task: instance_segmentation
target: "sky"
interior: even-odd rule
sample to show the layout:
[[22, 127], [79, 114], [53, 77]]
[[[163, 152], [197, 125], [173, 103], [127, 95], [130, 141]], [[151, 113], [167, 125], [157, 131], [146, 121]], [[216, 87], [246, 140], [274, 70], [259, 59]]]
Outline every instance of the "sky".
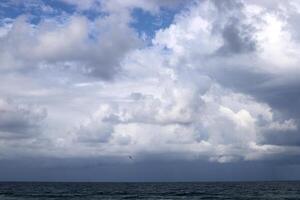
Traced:
[[141, 0], [1, 0], [0, 5], [0, 181], [197, 181], [285, 180], [300, 180], [300, 27], [300, 2], [296, 0]]

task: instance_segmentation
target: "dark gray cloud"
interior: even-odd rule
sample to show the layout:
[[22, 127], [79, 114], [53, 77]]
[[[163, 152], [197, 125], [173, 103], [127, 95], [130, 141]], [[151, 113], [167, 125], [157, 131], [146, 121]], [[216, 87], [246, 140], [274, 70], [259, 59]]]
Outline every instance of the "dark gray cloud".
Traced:
[[112, 125], [108, 122], [108, 123], [97, 121], [91, 121], [89, 124], [85, 125], [81, 125], [76, 133], [77, 135], [78, 133], [78, 141], [80, 142], [92, 144], [93, 143], [106, 143], [111, 139], [111, 135], [113, 131], [113, 129]]
[[220, 55], [226, 56], [230, 56], [230, 54], [235, 54], [250, 53], [255, 51], [256, 45], [253, 36], [254, 27], [249, 24], [244, 23], [245, 16], [242, 10], [246, 8], [242, 2], [243, 1], [235, 0], [225, 1], [212, 1], [217, 9], [217, 13], [218, 17], [214, 20], [214, 32], [221, 35], [223, 39], [223, 45], [218, 49], [216, 53]]
[[249, 30], [250, 28], [245, 25], [238, 25], [239, 21], [236, 19], [232, 19], [225, 27], [222, 32], [222, 37], [223, 35], [224, 42], [223, 46], [218, 49], [217, 54], [219, 54], [225, 56], [229, 54], [233, 54], [250, 53], [254, 51], [255, 51], [255, 41], [251, 39], [251, 33]]
[[3, 139], [12, 139], [12, 140], [20, 138], [29, 138], [33, 137], [37, 134], [42, 130], [40, 126], [41, 121], [45, 119], [47, 114], [46, 110], [32, 106], [17, 104], [11, 101], [0, 99], [0, 138]]
[[[300, 118], [300, 92], [299, 94], [300, 83], [296, 77], [298, 73], [283, 75], [285, 74], [277, 75], [268, 73], [261, 71], [253, 71], [251, 64], [244, 63], [239, 66], [233, 65], [224, 65], [221, 67], [217, 66], [209, 68], [205, 73], [207, 73], [222, 85], [235, 91], [250, 95], [258, 101], [270, 105], [275, 118], [280, 121], [292, 118], [297, 126], [300, 126], [299, 120]], [[268, 130], [264, 135], [263, 144], [271, 144], [293, 146], [299, 146], [300, 141], [300, 137], [297, 130], [283, 130], [279, 131], [273, 130]]]
[[220, 13], [237, 12], [239, 12], [244, 6], [241, 0], [233, 0], [223, 1], [215, 0], [211, 0], [217, 8]]

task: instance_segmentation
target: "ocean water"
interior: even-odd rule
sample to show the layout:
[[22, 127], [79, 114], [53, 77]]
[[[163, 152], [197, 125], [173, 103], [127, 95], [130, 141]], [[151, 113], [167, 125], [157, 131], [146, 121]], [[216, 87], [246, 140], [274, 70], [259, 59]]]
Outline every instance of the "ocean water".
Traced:
[[46, 183], [30, 182], [8, 183], [2, 182], [0, 185], [0, 200], [19, 200], [23, 199], [30, 200], [77, 199], [79, 200], [84, 199], [94, 200], [92, 199], [300, 199], [300, 182], [230, 182], [208, 183]]

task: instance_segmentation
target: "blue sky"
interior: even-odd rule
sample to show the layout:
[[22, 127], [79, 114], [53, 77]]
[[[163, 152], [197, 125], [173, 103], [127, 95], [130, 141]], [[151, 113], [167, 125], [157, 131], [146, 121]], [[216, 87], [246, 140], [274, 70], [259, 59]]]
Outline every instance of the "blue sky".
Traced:
[[298, 1], [238, 0], [219, 1], [213, 0], [186, 1], [178, 0], [109, 0], [105, 1], [95, 0], [78, 1], [74, 0], [27, 0], [5, 0], [0, 3], [0, 180], [79, 180], [162, 181], [187, 180], [283, 180], [299, 178], [300, 138], [299, 134], [300, 102], [299, 86], [300, 46], [299, 28], [300, 18], [300, 5]]
[[[79, 15], [87, 17], [90, 20], [94, 20], [97, 18], [102, 17], [109, 14], [107, 12], [100, 9], [96, 9], [92, 7], [85, 10], [78, 10], [76, 5], [72, 4], [59, 0], [32, 1], [26, 2], [22, 1], [18, 1], [4, 0], [0, 6], [1, 12], [1, 18], [10, 18], [14, 19], [18, 17], [23, 15], [27, 15], [31, 23], [36, 24], [40, 23], [42, 19], [43, 20], [47, 20], [49, 18], [61, 17], [63, 15]], [[161, 7], [158, 13], [152, 13], [151, 11], [140, 8], [132, 8], [131, 13], [133, 19], [130, 25], [140, 34], [144, 34], [152, 38], [157, 30], [168, 27], [172, 22], [175, 15], [177, 13], [183, 8], [181, 3], [181, 6], [169, 7]], [[101, 7], [101, 2], [97, 2], [97, 5]]]
[[144, 34], [151, 38], [153, 38], [157, 30], [167, 28], [172, 22], [174, 18], [174, 17], [179, 10], [177, 8], [176, 10], [162, 9], [160, 10], [159, 14], [153, 14], [142, 9], [138, 8], [133, 10], [132, 13], [134, 20], [131, 24], [137, 31], [140, 35]]

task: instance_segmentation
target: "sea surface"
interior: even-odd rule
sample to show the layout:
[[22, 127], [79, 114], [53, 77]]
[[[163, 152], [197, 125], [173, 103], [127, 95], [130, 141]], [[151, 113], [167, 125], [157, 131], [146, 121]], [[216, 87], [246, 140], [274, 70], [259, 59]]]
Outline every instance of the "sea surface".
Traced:
[[86, 199], [90, 200], [97, 199], [300, 199], [300, 182], [229, 182], [207, 183], [154, 183], [58, 183], [20, 182], [16, 183], [10, 182], [7, 183], [3, 182], [0, 185], [0, 200], [19, 200], [23, 199], [30, 200], [40, 200], [69, 199]]

